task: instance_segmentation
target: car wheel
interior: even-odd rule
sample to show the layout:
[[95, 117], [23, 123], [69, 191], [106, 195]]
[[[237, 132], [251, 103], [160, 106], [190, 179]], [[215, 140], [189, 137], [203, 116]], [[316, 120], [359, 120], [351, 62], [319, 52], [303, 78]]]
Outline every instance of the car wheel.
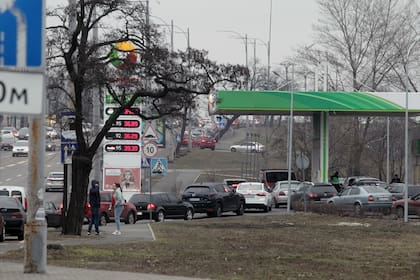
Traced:
[[231, 148], [231, 152], [236, 152], [236, 149], [235, 148]]
[[17, 156], [13, 153], [12, 156], [13, 157]]
[[22, 231], [18, 236], [18, 240], [20, 241], [24, 240], [24, 234]]
[[279, 208], [280, 207], [279, 203], [276, 202], [275, 204], [275, 208]]
[[216, 204], [215, 215], [217, 217], [221, 217], [222, 215], [222, 207], [220, 203], [218, 203]]
[[158, 222], [164, 222], [165, 218], [165, 216], [163, 210], [159, 210], [157, 214], [156, 213], [155, 221]]
[[403, 218], [404, 216], [404, 208], [400, 206], [401, 207], [397, 207], [396, 211], [398, 219], [399, 218]]
[[100, 217], [100, 218], [99, 222], [100, 226], [106, 226], [107, 224], [107, 219], [108, 221], [107, 216], [105, 213], [102, 213]]
[[184, 218], [184, 220], [192, 220], [193, 218], [193, 212], [191, 208], [187, 208]]
[[355, 216], [362, 216], [363, 214], [362, 206], [358, 203], [357, 202], [354, 206], [354, 212]]
[[0, 234], [0, 242], [3, 242], [5, 239], [5, 227], [3, 224], [3, 228], [1, 233]]
[[240, 204], [238, 210], [237, 209], [236, 214], [240, 216], [244, 214], [244, 202], [240, 202]]
[[130, 211], [127, 216], [125, 220], [125, 224], [135, 224], [136, 222], [135, 214], [131, 211]]
[[267, 213], [268, 211], [269, 213], [269, 206], [265, 205], [267, 206], [264, 206], [263, 211]]

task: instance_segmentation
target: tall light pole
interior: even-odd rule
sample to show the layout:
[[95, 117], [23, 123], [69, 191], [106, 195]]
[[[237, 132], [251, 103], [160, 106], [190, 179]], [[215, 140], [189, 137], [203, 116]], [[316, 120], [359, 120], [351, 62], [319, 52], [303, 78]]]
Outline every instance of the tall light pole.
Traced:
[[293, 132], [293, 128], [294, 98], [294, 84], [293, 86], [294, 78], [294, 64], [290, 64], [292, 65], [292, 73], [290, 97], [290, 115], [289, 119], [288, 144], [288, 155], [287, 159], [288, 167], [288, 196], [287, 209], [287, 213], [291, 212], [290, 211], [291, 186], [291, 177], [292, 171], [291, 173], [292, 165], [292, 150]]
[[[406, 83], [404, 83], [405, 91], [405, 181], [404, 179], [405, 184], [404, 189], [405, 189], [404, 194], [404, 222], [408, 222], [408, 102], [409, 91]], [[406, 63], [408, 63], [409, 57], [414, 46], [420, 41], [420, 37], [417, 37], [415, 41], [410, 45], [407, 51], [406, 59]], [[407, 82], [409, 81], [409, 77], [407, 71], [409, 70], [405, 71], [406, 81]]]

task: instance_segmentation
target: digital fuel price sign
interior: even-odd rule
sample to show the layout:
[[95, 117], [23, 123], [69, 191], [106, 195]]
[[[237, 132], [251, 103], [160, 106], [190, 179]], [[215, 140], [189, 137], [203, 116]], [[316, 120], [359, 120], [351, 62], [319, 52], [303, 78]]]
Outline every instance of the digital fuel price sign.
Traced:
[[138, 120], [116, 120], [112, 127], [125, 128], [136, 128], [140, 127], [140, 121]]
[[106, 139], [109, 140], [139, 140], [140, 138], [140, 133], [134, 132], [108, 132], [106, 135]]
[[135, 153], [140, 151], [140, 146], [136, 144], [106, 144], [105, 147], [105, 151], [108, 152], [122, 152], [122, 153], [126, 152], [131, 153]]

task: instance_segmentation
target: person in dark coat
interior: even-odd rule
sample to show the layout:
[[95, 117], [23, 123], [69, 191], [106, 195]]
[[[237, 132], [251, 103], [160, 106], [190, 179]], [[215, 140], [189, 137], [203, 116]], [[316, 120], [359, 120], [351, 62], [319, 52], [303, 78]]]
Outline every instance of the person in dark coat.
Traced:
[[99, 235], [99, 210], [101, 202], [100, 196], [99, 183], [97, 180], [92, 180], [91, 185], [91, 187], [89, 191], [89, 201], [91, 213], [91, 217], [89, 221], [88, 231], [88, 235], [92, 234], [91, 233], [92, 226], [93, 224], [95, 225], [95, 229], [96, 235]]

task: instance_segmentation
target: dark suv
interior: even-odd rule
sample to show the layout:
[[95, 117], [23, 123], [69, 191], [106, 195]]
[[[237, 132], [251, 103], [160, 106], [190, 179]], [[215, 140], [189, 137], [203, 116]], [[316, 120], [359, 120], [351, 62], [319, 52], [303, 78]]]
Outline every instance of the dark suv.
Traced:
[[182, 199], [191, 203], [194, 207], [196, 213], [207, 213], [208, 216], [215, 216], [220, 217], [223, 212], [235, 211], [237, 215], [243, 215], [245, 203], [245, 199], [243, 195], [236, 192], [233, 188], [222, 183], [203, 183], [199, 184], [194, 184], [186, 187], [182, 195]]
[[129, 201], [134, 204], [137, 210], [137, 218], [142, 219], [150, 218], [150, 213], [153, 219], [157, 222], [162, 222], [166, 218], [182, 218], [186, 220], [192, 220], [194, 213], [194, 209], [192, 204], [181, 200], [175, 193], [156, 192], [154, 193], [141, 193], [132, 195]]

